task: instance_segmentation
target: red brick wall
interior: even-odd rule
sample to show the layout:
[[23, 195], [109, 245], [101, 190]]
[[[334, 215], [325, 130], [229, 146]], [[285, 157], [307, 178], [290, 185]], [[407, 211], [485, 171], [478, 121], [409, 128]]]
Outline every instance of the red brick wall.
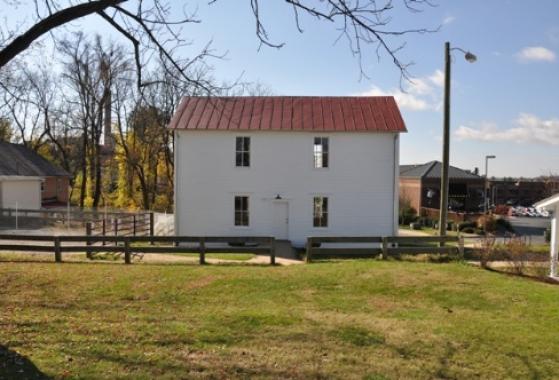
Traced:
[[46, 177], [43, 183], [42, 188], [42, 201], [55, 199], [59, 202], [66, 203], [68, 199], [69, 178], [65, 177]]

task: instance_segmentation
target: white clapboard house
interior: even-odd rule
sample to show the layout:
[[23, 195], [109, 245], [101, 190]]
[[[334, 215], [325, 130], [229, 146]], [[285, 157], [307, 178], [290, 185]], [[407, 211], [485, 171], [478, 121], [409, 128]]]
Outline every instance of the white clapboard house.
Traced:
[[397, 234], [398, 220], [399, 133], [407, 131], [394, 97], [274, 97], [184, 97], [169, 126], [175, 133], [175, 227], [176, 235], [199, 236], [270, 236], [291, 241], [296, 246], [303, 246], [308, 236], [383, 236]]

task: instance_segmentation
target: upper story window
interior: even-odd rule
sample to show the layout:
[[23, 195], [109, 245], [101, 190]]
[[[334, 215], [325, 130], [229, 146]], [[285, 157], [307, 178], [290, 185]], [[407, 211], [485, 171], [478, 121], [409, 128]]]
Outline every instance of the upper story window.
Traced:
[[250, 137], [236, 137], [236, 150], [235, 161], [237, 167], [250, 167]]
[[249, 200], [248, 196], [235, 196], [234, 205], [235, 209], [234, 222], [235, 226], [249, 226]]
[[314, 168], [329, 168], [329, 137], [314, 137], [314, 146], [313, 150], [314, 156]]
[[313, 227], [328, 227], [328, 197], [314, 197], [313, 202]]

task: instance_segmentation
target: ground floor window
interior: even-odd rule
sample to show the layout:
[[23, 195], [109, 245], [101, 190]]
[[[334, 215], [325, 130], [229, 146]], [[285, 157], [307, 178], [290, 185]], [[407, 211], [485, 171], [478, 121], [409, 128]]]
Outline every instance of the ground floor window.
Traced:
[[234, 221], [235, 219], [235, 226], [249, 226], [249, 201], [248, 196], [235, 196], [234, 204], [235, 210]]
[[328, 227], [328, 197], [314, 197], [313, 202], [314, 207], [313, 208], [313, 227]]

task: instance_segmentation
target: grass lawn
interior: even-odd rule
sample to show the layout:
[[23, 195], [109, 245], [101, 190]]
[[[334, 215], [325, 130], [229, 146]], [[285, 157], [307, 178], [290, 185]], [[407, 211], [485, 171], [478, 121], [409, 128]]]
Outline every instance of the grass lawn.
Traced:
[[42, 372], [55, 378], [105, 379], [228, 378], [357, 378], [378, 379], [421, 378], [559, 378], [559, 287], [486, 271], [459, 263], [439, 264], [355, 260], [342, 262], [326, 262], [286, 267], [222, 266], [62, 264], [38, 263], [0, 263], [0, 345], [25, 356]]

